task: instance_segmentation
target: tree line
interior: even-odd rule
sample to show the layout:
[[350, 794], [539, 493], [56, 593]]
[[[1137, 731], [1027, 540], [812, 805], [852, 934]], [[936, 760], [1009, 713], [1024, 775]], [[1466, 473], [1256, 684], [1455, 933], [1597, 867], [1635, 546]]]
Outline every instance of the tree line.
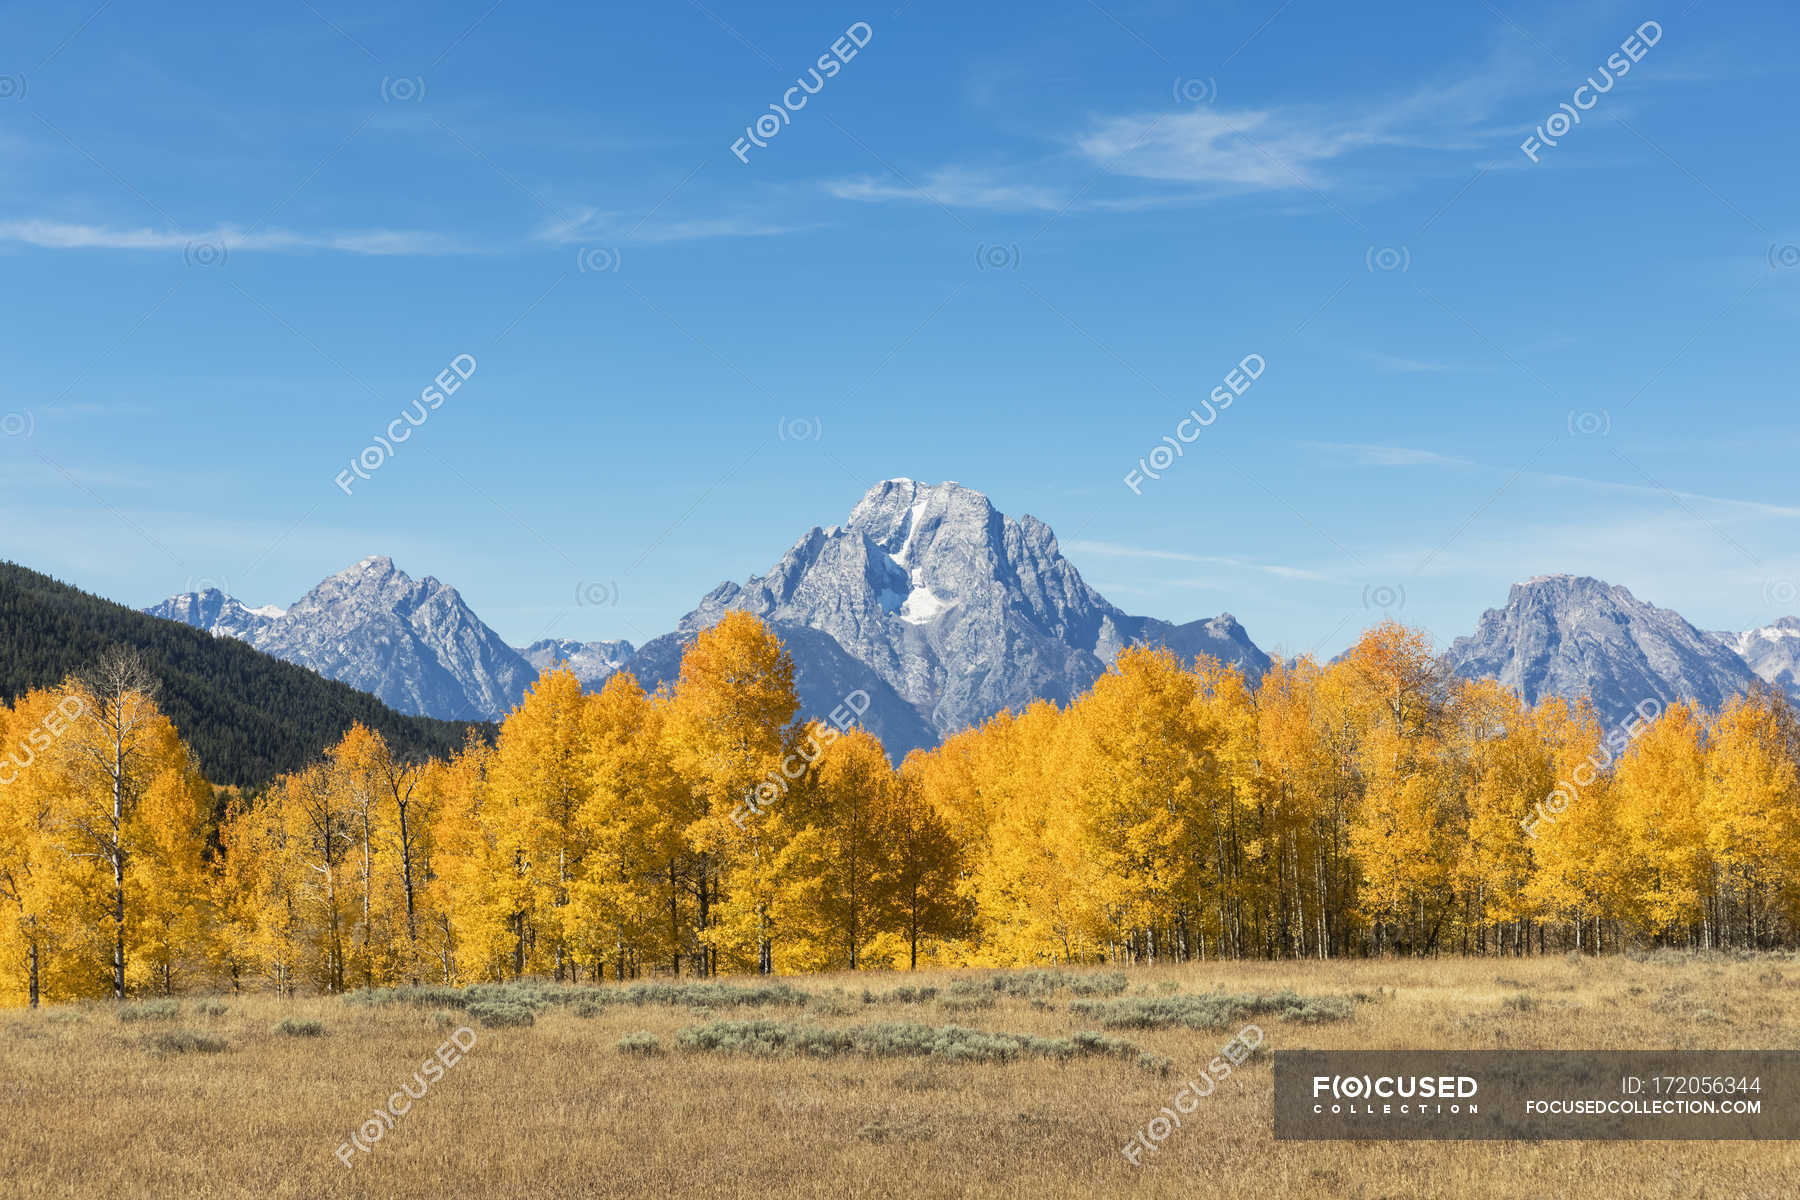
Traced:
[[183, 738], [213, 783], [257, 789], [282, 774], [300, 769], [359, 721], [380, 732], [402, 754], [445, 757], [459, 749], [472, 729], [491, 737], [492, 725], [438, 720], [398, 713], [372, 695], [256, 650], [235, 639], [148, 615], [89, 594], [14, 564], [0, 562], [0, 702], [15, 702], [27, 693], [86, 669], [114, 646], [133, 646], [157, 680], [157, 707], [177, 722]]
[[490, 742], [477, 735], [448, 757], [413, 758], [358, 724], [317, 762], [255, 790], [211, 787], [157, 702], [151, 676], [126, 653], [0, 711], [0, 1003], [220, 987], [333, 992], [399, 983], [550, 977], [576, 981], [876, 967], [1606, 951], [1635, 946], [1790, 948], [1800, 918], [1800, 722], [1782, 695], [1765, 689], [1708, 714], [1651, 699], [1620, 727], [1604, 729], [1588, 706], [1553, 699], [1529, 708], [1495, 682], [1451, 680], [1421, 633], [1390, 622], [1369, 631], [1341, 661], [1277, 663], [1254, 689], [1236, 669], [1133, 647], [1077, 701], [1002, 714], [894, 767], [847, 703], [825, 721], [799, 720], [791, 658], [756, 617], [736, 612], [692, 642], [673, 685], [650, 694], [624, 673], [589, 694], [566, 668], [547, 670]]

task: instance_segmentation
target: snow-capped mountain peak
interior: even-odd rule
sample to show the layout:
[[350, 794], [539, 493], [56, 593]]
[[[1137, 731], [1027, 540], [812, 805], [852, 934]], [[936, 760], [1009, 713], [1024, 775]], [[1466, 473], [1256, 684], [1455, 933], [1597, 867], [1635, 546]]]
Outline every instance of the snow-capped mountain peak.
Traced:
[[1727, 632], [1712, 635], [1740, 656], [1760, 678], [1784, 690], [1800, 702], [1800, 617], [1786, 616], [1769, 625], [1737, 633]]
[[567, 666], [587, 690], [595, 690], [628, 662], [635, 651], [631, 643], [623, 640], [583, 642], [565, 639], [542, 639], [522, 649], [520, 653], [531, 666], [540, 673], [559, 664]]
[[733, 609], [748, 609], [773, 624], [794, 651], [803, 691], [830, 692], [820, 681], [868, 673], [893, 697], [889, 712], [871, 711], [891, 727], [884, 737], [893, 752], [928, 743], [1006, 708], [1021, 708], [1039, 698], [1065, 702], [1084, 691], [1123, 647], [1139, 641], [1165, 642], [1187, 658], [1204, 651], [1239, 664], [1254, 680], [1269, 663], [1233, 621], [1217, 619], [1180, 626], [1128, 615], [1107, 603], [1060, 553], [1052, 530], [1034, 517], [1011, 518], [998, 511], [985, 494], [953, 481], [933, 484], [899, 476], [876, 484], [853, 507], [844, 525], [811, 529], [764, 575], [714, 588], [678, 626], [675, 642], [657, 638], [629, 666], [647, 685], [668, 677], [678, 662], [677, 645]]
[[207, 588], [200, 591], [173, 596], [145, 610], [150, 615], [176, 620], [219, 636], [231, 637], [254, 644], [254, 635], [284, 613], [278, 608], [250, 608], [216, 588]]
[[511, 710], [537, 674], [525, 660], [476, 617], [455, 590], [430, 577], [413, 581], [385, 555], [372, 555], [323, 580], [286, 610], [272, 605], [255, 610], [214, 590], [174, 597], [145, 611], [240, 639], [264, 651], [372, 693], [399, 711], [453, 719], [493, 719]]

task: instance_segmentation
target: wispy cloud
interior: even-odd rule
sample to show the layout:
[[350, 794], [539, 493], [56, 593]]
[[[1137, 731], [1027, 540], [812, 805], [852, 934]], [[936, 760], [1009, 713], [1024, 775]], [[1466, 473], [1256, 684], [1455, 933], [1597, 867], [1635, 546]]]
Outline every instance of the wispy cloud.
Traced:
[[948, 167], [929, 172], [922, 184], [895, 183], [883, 178], [871, 177], [829, 181], [825, 186], [828, 193], [836, 198], [863, 201], [913, 201], [934, 203], [950, 207], [964, 207], [1005, 211], [1057, 211], [1067, 204], [1066, 194], [1057, 187], [1036, 183], [1003, 181], [990, 171]]
[[1335, 457], [1349, 461], [1357, 465], [1384, 467], [1438, 466], [1465, 468], [1481, 465], [1471, 460], [1418, 448], [1360, 443], [1303, 442], [1306, 447], [1325, 451]]
[[634, 218], [628, 214], [582, 206], [540, 227], [533, 235], [535, 241], [566, 245], [588, 242], [626, 242], [665, 243], [722, 238], [778, 236], [800, 231], [807, 227], [739, 216], [659, 219], [655, 216]]
[[1111, 173], [1149, 180], [1239, 187], [1262, 190], [1318, 187], [1323, 182], [1316, 168], [1350, 152], [1393, 140], [1382, 132], [1352, 123], [1327, 123], [1310, 117], [1264, 110], [1223, 111], [1208, 108], [1186, 113], [1129, 115], [1106, 119], [1076, 141], [1077, 150], [1092, 163]]
[[1075, 552], [1114, 558], [1177, 562], [1224, 567], [1266, 574], [1285, 579], [1315, 581], [1326, 581], [1331, 577], [1316, 571], [1287, 565], [1255, 563], [1227, 556], [1211, 556], [1148, 548], [1135, 547], [1100, 541], [1074, 541], [1066, 544], [1065, 549]]
[[223, 247], [228, 251], [275, 252], [327, 251], [370, 256], [416, 256], [472, 253], [473, 249], [448, 236], [429, 232], [382, 230], [339, 232], [302, 232], [278, 229], [248, 231], [228, 226], [204, 230], [125, 228], [32, 219], [0, 221], [0, 241], [49, 249], [180, 250], [199, 245]]
[[[1503, 23], [1487, 53], [1471, 62], [1445, 65], [1436, 77], [1411, 90], [1379, 97], [1360, 94], [1329, 100], [1142, 111], [1094, 115], [1074, 129], [1047, 130], [1044, 142], [1057, 148], [1036, 162], [1013, 168], [948, 164], [923, 172], [917, 186], [879, 177], [829, 181], [824, 187], [836, 198], [867, 202], [928, 201], [952, 207], [1018, 211], [1067, 209], [1125, 211], [1203, 202], [1220, 196], [1328, 191], [1350, 182], [1370, 187], [1392, 187], [1403, 164], [1414, 173], [1442, 174], [1449, 166], [1466, 169], [1470, 151], [1495, 155], [1513, 131], [1499, 120], [1506, 108], [1538, 95], [1547, 79], [1540, 51]], [[1095, 186], [1091, 175], [1097, 168], [1112, 186]]]
[[[1665, 487], [1644, 472], [1638, 471], [1644, 482], [1625, 482], [1554, 472], [1522, 472], [1524, 478], [1599, 492], [1648, 497], [1658, 497], [1671, 502], [1714, 506], [1748, 515], [1781, 518], [1800, 518], [1800, 507], [1761, 501], [1711, 495]], [[1358, 443], [1307, 442], [1301, 444], [1357, 465], [1387, 468], [1430, 466], [1503, 473], [1503, 469], [1469, 459], [1418, 448]]]
[[1800, 507], [1711, 495], [1669, 488], [1654, 482], [1634, 484], [1547, 472], [1539, 477], [1546, 481], [1582, 487], [1593, 490], [1663, 498], [1668, 501], [1717, 506], [1751, 515], [1789, 519], [1800, 517]]

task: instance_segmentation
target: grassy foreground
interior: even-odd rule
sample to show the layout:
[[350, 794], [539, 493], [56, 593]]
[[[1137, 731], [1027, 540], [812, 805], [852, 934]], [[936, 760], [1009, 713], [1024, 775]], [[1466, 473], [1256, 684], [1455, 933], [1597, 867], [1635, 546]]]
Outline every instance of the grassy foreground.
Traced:
[[[223, 1014], [187, 997], [173, 1016], [149, 1002], [124, 1019], [109, 1005], [0, 1014], [0, 1194], [39, 1196], [706, 1196], [1013, 1197], [1017, 1196], [1722, 1197], [1787, 1195], [1800, 1171], [1800, 1148], [1784, 1143], [1276, 1143], [1271, 1136], [1270, 1050], [1282, 1048], [1788, 1048], [1800, 1045], [1800, 959], [1657, 956], [1648, 959], [1202, 964], [1130, 972], [1122, 996], [1102, 977], [1086, 996], [979, 973], [861, 974], [782, 980], [809, 996], [759, 1005], [566, 1002], [538, 1009], [533, 1025], [492, 1024], [430, 996], [377, 1006], [330, 999], [221, 998]], [[1227, 1029], [1106, 1027], [1105, 1020], [1148, 1002], [1207, 1014], [1209, 992], [1269, 996], [1289, 989], [1308, 997], [1362, 997], [1350, 1005], [1272, 1008], [1254, 1018], [1266, 1040], [1137, 1168], [1120, 1151], [1242, 1025], [1241, 1013], [1217, 1005]], [[474, 1029], [474, 1043], [364, 1152], [349, 1140], [419, 1069], [460, 1025]], [[503, 1003], [481, 1011], [497, 1022], [520, 1019]], [[811, 1049], [749, 1054], [788, 1039]], [[909, 1036], [869, 1025], [923, 1025]], [[931, 999], [896, 989], [936, 987]]]

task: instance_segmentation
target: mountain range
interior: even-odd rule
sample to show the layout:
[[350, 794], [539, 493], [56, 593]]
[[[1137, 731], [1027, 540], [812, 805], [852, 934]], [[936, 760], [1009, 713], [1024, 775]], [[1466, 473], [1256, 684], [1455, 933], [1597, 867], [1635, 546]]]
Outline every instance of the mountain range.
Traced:
[[[254, 608], [214, 590], [171, 597], [146, 612], [233, 638], [371, 693], [401, 712], [464, 720], [504, 717], [544, 667], [565, 662], [590, 690], [623, 669], [651, 688], [674, 680], [685, 645], [731, 610], [746, 609], [772, 625], [793, 657], [803, 713], [821, 717], [857, 690], [871, 698], [863, 720], [896, 758], [991, 716], [1040, 699], [1064, 704], [1088, 688], [1124, 647], [1139, 644], [1165, 645], [1186, 660], [1205, 653], [1239, 668], [1254, 685], [1271, 663], [1230, 613], [1179, 624], [1120, 611], [1084, 581], [1042, 520], [1002, 514], [983, 493], [954, 482], [932, 484], [897, 477], [875, 485], [839, 525], [812, 528], [764, 574], [714, 587], [669, 633], [648, 642], [543, 640], [517, 650], [479, 620], [453, 588], [429, 577], [416, 582], [385, 557], [370, 557], [327, 579], [291, 606]], [[1623, 588], [1585, 577], [1553, 574], [1514, 585], [1504, 607], [1483, 613], [1472, 636], [1455, 639], [1442, 661], [1457, 676], [1497, 678], [1531, 703], [1551, 695], [1590, 697], [1604, 722], [1621, 722], [1640, 701], [1686, 699], [1711, 708], [1763, 678], [1793, 693], [1800, 670], [1800, 618], [1741, 633], [1702, 633], [1675, 613], [1638, 600]]]
[[176, 596], [146, 610], [149, 615], [176, 620], [243, 641], [256, 648], [372, 694], [400, 712], [458, 720], [487, 720], [506, 714], [538, 675], [532, 665], [471, 611], [456, 590], [430, 577], [415, 582], [384, 556], [373, 556], [329, 577], [289, 607], [253, 609], [215, 590]]
[[1455, 639], [1443, 659], [1453, 674], [1467, 678], [1495, 678], [1531, 704], [1550, 696], [1590, 699], [1601, 720], [1610, 728], [1625, 723], [1638, 705], [1653, 698], [1664, 705], [1680, 700], [1717, 710], [1729, 696], [1745, 691], [1765, 676], [1735, 648], [1739, 640], [1755, 641], [1762, 631], [1722, 635], [1701, 632], [1675, 612], [1637, 600], [1627, 589], [1588, 577], [1547, 574], [1513, 585], [1505, 607], [1484, 612], [1473, 635]]
[[[106, 651], [124, 645], [136, 651], [158, 683], [157, 700], [214, 784], [254, 788], [279, 775], [305, 768], [357, 722], [379, 731], [399, 755], [411, 759], [448, 756], [473, 735], [492, 738], [493, 726], [445, 722], [399, 714], [367, 693], [263, 653], [232, 637], [212, 637], [183, 623], [153, 618], [11, 563], [0, 563], [0, 701], [12, 702], [34, 688], [52, 687], [91, 668]], [[211, 618], [229, 621], [222, 604], [214, 603]]]

